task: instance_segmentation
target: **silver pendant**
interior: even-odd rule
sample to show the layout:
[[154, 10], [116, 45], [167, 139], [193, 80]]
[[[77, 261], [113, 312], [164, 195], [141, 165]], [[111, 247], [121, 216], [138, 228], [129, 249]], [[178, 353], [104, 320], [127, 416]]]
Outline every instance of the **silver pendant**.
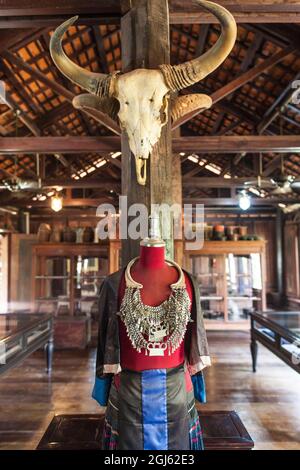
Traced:
[[149, 337], [149, 341], [155, 343], [161, 341], [166, 335], [167, 337], [167, 331], [164, 327], [163, 329], [158, 329], [154, 331], [150, 331]]
[[149, 356], [164, 356], [164, 353], [167, 347], [168, 346], [164, 343], [149, 343], [147, 347], [147, 348], [149, 352]]

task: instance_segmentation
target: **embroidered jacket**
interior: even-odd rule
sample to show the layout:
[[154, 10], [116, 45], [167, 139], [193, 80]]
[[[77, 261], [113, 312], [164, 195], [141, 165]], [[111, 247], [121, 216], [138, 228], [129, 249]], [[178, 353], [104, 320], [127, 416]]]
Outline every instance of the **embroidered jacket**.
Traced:
[[[118, 294], [120, 282], [124, 273], [124, 269], [122, 269], [108, 276], [103, 282], [100, 289], [98, 302], [99, 322], [98, 342], [96, 366], [96, 380], [92, 396], [103, 406], [105, 407], [109, 391], [112, 375], [116, 374], [121, 371], [120, 362], [119, 321], [117, 314], [118, 312]], [[207, 366], [211, 364], [201, 308], [199, 287], [197, 281], [191, 274], [186, 272], [193, 289], [193, 299], [191, 313], [192, 322], [185, 336], [185, 351], [186, 363], [194, 384], [194, 391], [199, 390], [198, 399], [202, 396], [201, 401], [204, 401], [205, 389], [203, 392], [203, 377], [201, 371]]]

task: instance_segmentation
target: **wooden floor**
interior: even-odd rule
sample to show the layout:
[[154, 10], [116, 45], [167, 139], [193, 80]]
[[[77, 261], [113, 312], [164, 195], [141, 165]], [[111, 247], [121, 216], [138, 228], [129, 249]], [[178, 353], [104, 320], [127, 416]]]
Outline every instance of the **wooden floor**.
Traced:
[[[208, 401], [204, 408], [213, 410], [230, 409], [238, 412], [254, 441], [257, 449], [300, 449], [300, 376], [269, 352], [263, 346], [259, 346], [258, 369], [256, 374], [252, 374], [249, 347], [249, 336], [247, 332], [231, 332], [225, 333], [209, 332], [209, 343], [214, 365], [206, 373]], [[83, 352], [56, 351], [54, 357], [54, 370], [50, 381], [44, 373], [44, 361], [41, 353], [37, 352], [20, 366], [0, 377], [0, 449], [34, 449], [42, 436], [54, 413], [74, 413], [99, 412], [99, 406], [90, 397], [93, 382], [95, 351], [91, 349]]]

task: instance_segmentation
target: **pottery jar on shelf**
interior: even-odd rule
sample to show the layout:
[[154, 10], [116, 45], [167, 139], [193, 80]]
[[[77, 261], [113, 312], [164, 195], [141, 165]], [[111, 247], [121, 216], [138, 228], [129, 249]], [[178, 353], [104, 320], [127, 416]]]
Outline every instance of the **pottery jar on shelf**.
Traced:
[[63, 241], [66, 242], [71, 243], [75, 243], [76, 241], [76, 232], [68, 226], [64, 228], [63, 233]]
[[50, 238], [51, 233], [51, 229], [50, 225], [45, 223], [41, 223], [38, 229], [38, 233], [37, 234], [39, 243], [40, 242], [48, 242]]

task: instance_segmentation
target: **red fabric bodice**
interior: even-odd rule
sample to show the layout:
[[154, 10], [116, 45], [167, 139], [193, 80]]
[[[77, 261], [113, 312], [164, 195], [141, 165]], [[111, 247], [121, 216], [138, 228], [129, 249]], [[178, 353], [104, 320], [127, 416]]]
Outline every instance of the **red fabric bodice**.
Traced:
[[[126, 369], [138, 371], [153, 369], [162, 369], [176, 367], [183, 363], [185, 359], [184, 348], [184, 340], [181, 344], [171, 355], [168, 355], [168, 351], [166, 349], [164, 356], [150, 356], [145, 354], [145, 349], [140, 352], [133, 348], [130, 340], [127, 335], [125, 326], [122, 320], [119, 318], [120, 353], [120, 364], [122, 369]], [[125, 275], [123, 275], [120, 283], [118, 299], [120, 305], [124, 296], [126, 286], [125, 279]], [[185, 274], [186, 287], [192, 304], [193, 299], [192, 288], [189, 278]], [[189, 374], [188, 373], [186, 378], [187, 384], [187, 389], [190, 390], [192, 385]], [[189, 329], [190, 322], [187, 327]]]

